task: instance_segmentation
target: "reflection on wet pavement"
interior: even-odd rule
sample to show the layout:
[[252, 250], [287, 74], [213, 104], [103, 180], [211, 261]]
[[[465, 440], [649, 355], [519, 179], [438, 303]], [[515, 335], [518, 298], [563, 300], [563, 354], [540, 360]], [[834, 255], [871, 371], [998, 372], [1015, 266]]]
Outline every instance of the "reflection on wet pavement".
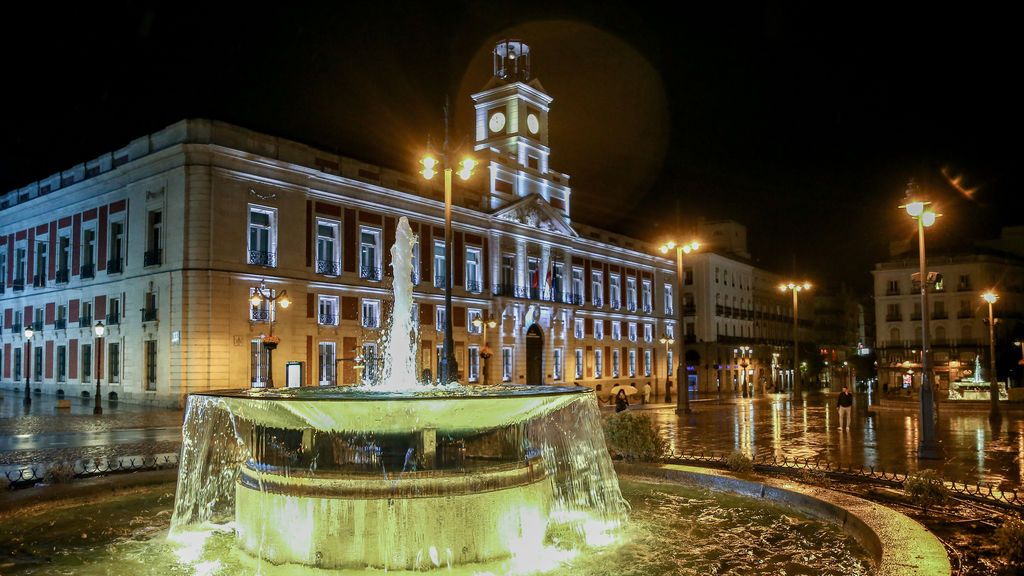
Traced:
[[861, 395], [856, 398], [853, 421], [849, 430], [840, 430], [833, 397], [814, 394], [795, 400], [782, 394], [749, 400], [743, 399], [722, 403], [697, 403], [692, 414], [680, 418], [670, 408], [649, 411], [674, 451], [727, 453], [737, 450], [764, 456], [827, 460], [844, 467], [873, 467], [889, 471], [912, 472], [920, 468], [936, 468], [946, 479], [997, 484], [1007, 488], [1024, 486], [1024, 413], [1006, 410], [998, 427], [993, 428], [986, 411], [968, 412], [942, 411], [936, 426], [945, 457], [940, 461], [918, 461], [916, 454], [918, 439], [918, 414], [912, 411], [867, 411], [867, 397]]

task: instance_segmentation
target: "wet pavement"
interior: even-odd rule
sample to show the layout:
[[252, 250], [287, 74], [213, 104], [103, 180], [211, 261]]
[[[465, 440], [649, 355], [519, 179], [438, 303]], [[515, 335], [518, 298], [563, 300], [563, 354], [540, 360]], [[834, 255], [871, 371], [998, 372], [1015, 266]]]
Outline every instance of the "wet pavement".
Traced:
[[[852, 429], [839, 431], [833, 396], [809, 394], [795, 401], [784, 394], [752, 399], [731, 399], [693, 402], [693, 413], [684, 417], [677, 416], [672, 405], [631, 406], [631, 410], [645, 410], [668, 439], [668, 447], [674, 451], [729, 453], [737, 449], [765, 456], [827, 460], [840, 466], [871, 467], [892, 472], [912, 472], [922, 467], [938, 469], [946, 479], [994, 484], [1017, 488], [1024, 486], [1024, 410], [1006, 411], [998, 428], [993, 428], [985, 411], [974, 412], [943, 410], [936, 429], [945, 455], [940, 461], [917, 461], [916, 453], [918, 438], [917, 411], [905, 410], [867, 411], [868, 397], [856, 396]], [[71, 411], [56, 411], [56, 398], [36, 396], [27, 412], [17, 391], [4, 388], [0, 402], [0, 468], [65, 460], [178, 452], [183, 411], [142, 407], [123, 403], [105, 404], [103, 416], [92, 415], [92, 402], [73, 398]]]

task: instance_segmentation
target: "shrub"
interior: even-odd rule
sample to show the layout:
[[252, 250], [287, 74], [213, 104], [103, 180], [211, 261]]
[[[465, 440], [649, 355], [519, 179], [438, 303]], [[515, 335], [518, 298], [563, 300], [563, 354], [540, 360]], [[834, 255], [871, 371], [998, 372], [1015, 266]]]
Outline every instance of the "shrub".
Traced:
[[728, 468], [734, 472], [745, 474], [753, 471], [753, 461], [750, 456], [740, 451], [734, 451], [728, 456], [727, 461]]
[[830, 481], [827, 473], [821, 470], [813, 468], [803, 468], [798, 473], [798, 478], [800, 482], [808, 484], [826, 484]]
[[620, 455], [627, 460], [652, 461], [658, 461], [662, 458], [665, 447], [664, 439], [660, 436], [655, 425], [648, 415], [629, 411], [623, 411], [612, 416], [605, 418], [603, 424], [605, 439], [610, 452], [614, 455]]
[[75, 473], [75, 468], [73, 463], [69, 462], [57, 462], [47, 468], [43, 480], [47, 484], [54, 484], [70, 482], [74, 479]]
[[995, 534], [996, 542], [998, 548], [1000, 552], [1010, 565], [1014, 567], [1024, 567], [1024, 521], [1017, 518], [1008, 518], [997, 530]]
[[912, 500], [916, 504], [922, 506], [926, 511], [930, 506], [945, 502], [948, 497], [948, 490], [944, 485], [942, 479], [935, 470], [926, 469], [921, 471], [917, 474], [909, 476], [904, 482], [904, 491]]

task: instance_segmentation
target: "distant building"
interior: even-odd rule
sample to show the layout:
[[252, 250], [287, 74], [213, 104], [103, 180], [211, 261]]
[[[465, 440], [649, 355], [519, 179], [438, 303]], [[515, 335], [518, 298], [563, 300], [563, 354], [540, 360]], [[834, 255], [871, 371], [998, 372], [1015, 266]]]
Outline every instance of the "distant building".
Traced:
[[918, 388], [920, 384], [922, 329], [921, 317], [927, 313], [930, 318], [930, 341], [935, 384], [939, 398], [949, 397], [950, 382], [975, 377], [976, 366], [980, 366], [985, 379], [989, 378], [989, 333], [987, 323], [988, 305], [980, 296], [991, 288], [1001, 296], [993, 310], [997, 320], [996, 333], [999, 380], [1003, 381], [1016, 359], [1011, 341], [1020, 337], [1024, 315], [1024, 227], [1005, 228], [999, 240], [977, 242], [966, 248], [955, 251], [937, 250], [928, 254], [927, 271], [941, 274], [941, 282], [929, 286], [929, 310], [922, 310], [919, 285], [912, 277], [920, 271], [916, 252], [896, 254], [889, 261], [876, 264], [874, 272], [875, 317], [879, 380], [883, 388]]
[[[390, 311], [390, 251], [398, 217], [408, 217], [421, 242], [414, 257], [416, 315], [420, 328], [419, 368], [436, 376], [444, 314], [443, 196], [441, 184], [220, 122], [191, 119], [137, 139], [125, 147], [0, 196], [0, 380], [6, 388], [20, 388], [27, 374], [31, 387], [47, 394], [90, 395], [101, 376], [103, 395], [114, 394], [123, 401], [179, 405], [188, 392], [266, 385], [269, 366], [265, 336], [272, 330], [281, 340], [273, 355], [274, 385], [354, 384], [360, 358], [363, 379], [379, 369], [378, 339]], [[673, 361], [658, 336], [678, 334], [673, 311], [674, 263], [643, 242], [571, 222], [569, 177], [549, 168], [548, 121], [551, 98], [529, 72], [529, 46], [514, 40], [497, 45], [492, 80], [474, 98], [476, 112], [475, 151], [482, 165], [469, 185], [454, 189], [453, 310], [456, 354], [463, 382], [551, 384], [577, 383], [607, 390], [615, 383], [651, 383], [660, 398]], [[751, 332], [752, 319], [736, 316], [751, 307], [749, 294], [718, 319], [719, 330]], [[287, 289], [292, 307], [249, 303], [261, 280], [278, 297]], [[92, 327], [101, 320], [108, 329], [102, 344], [93, 336]], [[742, 288], [728, 288], [729, 296], [750, 290], [749, 270]], [[485, 335], [474, 319], [497, 321]], [[28, 323], [36, 328], [30, 343], [22, 335]]]
[[813, 299], [814, 338], [822, 364], [820, 370], [819, 379], [825, 387], [836, 390], [845, 385], [854, 390], [857, 378], [865, 378], [868, 374], [856, 374], [856, 359], [861, 351], [870, 350], [865, 337], [865, 322], [864, 307], [857, 296], [844, 285], [837, 290], [831, 290], [820, 286]]

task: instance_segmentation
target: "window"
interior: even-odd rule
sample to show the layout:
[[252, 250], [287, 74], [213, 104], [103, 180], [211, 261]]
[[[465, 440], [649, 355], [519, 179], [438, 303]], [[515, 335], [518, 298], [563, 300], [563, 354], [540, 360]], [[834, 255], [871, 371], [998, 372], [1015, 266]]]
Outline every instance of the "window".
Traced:
[[561, 294], [564, 290], [564, 271], [565, 267], [563, 263], [559, 262], [555, 262], [553, 265], [553, 275], [551, 287], [552, 295]]
[[58, 345], [56, 348], [56, 376], [57, 382], [66, 382], [67, 366], [67, 348], [63, 345]]
[[628, 337], [629, 341], [634, 342], [637, 340], [637, 324], [632, 322], [628, 323]]
[[667, 376], [673, 376], [674, 366], [674, 351], [670, 349], [667, 352]]
[[610, 293], [609, 295], [610, 307], [613, 309], [619, 309], [621, 306], [621, 276], [617, 274], [609, 276], [609, 289]]
[[644, 349], [644, 376], [650, 377], [652, 373], [652, 367], [653, 359], [652, 350], [648, 349]]
[[377, 344], [372, 343], [364, 343], [362, 348], [363, 364], [364, 368], [363, 373], [363, 383], [371, 383], [376, 380], [378, 360], [377, 357]]
[[82, 236], [80, 276], [84, 278], [91, 278], [95, 277], [96, 245], [96, 232], [93, 227], [83, 228]]
[[718, 284], [719, 282], [719, 276], [720, 272], [718, 267], [715, 267], [714, 278], [715, 283]]
[[319, 342], [319, 366], [318, 381], [321, 386], [328, 386], [336, 384], [336, 377], [335, 373], [336, 367], [335, 354], [337, 345], [333, 342]]
[[92, 319], [92, 302], [83, 300], [80, 304], [79, 326], [89, 328], [91, 327]]
[[[482, 332], [483, 325], [482, 320], [482, 313], [480, 309], [467, 309], [467, 331], [471, 334], [478, 334]], [[475, 325], [474, 320], [478, 319], [481, 320], [479, 327]]]
[[674, 339], [675, 335], [674, 324], [670, 323], [667, 323], [665, 327], [665, 331], [666, 335], [669, 339]]
[[694, 281], [694, 268], [684, 268], [684, 285], [693, 285]]
[[446, 280], [445, 245], [443, 241], [434, 241], [434, 248], [433, 256], [434, 268], [434, 286], [437, 288], [446, 288]]
[[958, 284], [958, 290], [962, 291], [966, 291], [971, 290], [971, 280], [969, 274], [963, 274], [959, 275]]
[[627, 277], [627, 291], [626, 298], [627, 310], [634, 313], [637, 309], [637, 292], [636, 279], [632, 277]]
[[261, 388], [266, 386], [267, 370], [267, 352], [262, 343], [261, 339], [257, 338], [251, 341], [250, 355], [251, 361], [250, 365], [251, 377], [251, 386], [255, 388]]
[[145, 305], [142, 311], [143, 322], [154, 321], [158, 320], [158, 307], [157, 292], [147, 292], [144, 296], [144, 301]]
[[248, 264], [269, 267], [276, 267], [276, 211], [271, 208], [249, 205]]
[[603, 363], [603, 350], [600, 348], [596, 348], [594, 351], [594, 375], [595, 379], [599, 379], [602, 377]]
[[641, 292], [643, 311], [645, 313], [650, 313], [653, 311], [652, 304], [653, 300], [652, 289], [652, 285], [650, 281], [644, 280], [642, 283], [642, 292]]
[[474, 345], [467, 347], [467, 376], [468, 382], [477, 382], [479, 379], [479, 347]]
[[5, 248], [0, 255], [0, 292], [2, 292], [7, 282], [7, 252]]
[[144, 266], [152, 266], [161, 264], [162, 260], [162, 212], [158, 210], [148, 212], [147, 219], [146, 251], [144, 255]]
[[621, 340], [621, 321], [611, 321], [611, 338], [614, 340]]
[[[263, 297], [258, 305], [254, 306], [250, 303], [250, 321], [255, 322], [270, 322], [275, 316], [275, 303]], [[256, 293], [256, 288], [250, 286], [249, 293], [250, 300]], [[270, 289], [270, 297], [273, 298], [276, 296], [276, 290]]]
[[563, 350], [560, 348], [553, 348], [553, 377], [554, 381], [558, 382], [563, 380]]
[[583, 349], [577, 348], [575, 351], [575, 377], [577, 380], [583, 378], [584, 364], [584, 360]]
[[900, 305], [896, 303], [891, 303], [887, 305], [886, 321], [897, 321], [901, 320]]
[[120, 380], [120, 350], [119, 343], [108, 343], [107, 370], [107, 381], [111, 384], [117, 384]]
[[92, 344], [83, 344], [80, 346], [81, 362], [81, 380], [83, 383], [87, 383], [91, 381], [92, 369], [93, 364], [92, 355]]
[[594, 338], [601, 341], [604, 337], [604, 321], [600, 319], [594, 319]]
[[337, 296], [332, 296], [318, 295], [318, 324], [329, 326], [337, 326], [339, 322], [339, 317], [338, 313], [339, 307], [339, 300]]
[[584, 338], [584, 318], [574, 318], [574, 337], [578, 339]]
[[341, 273], [340, 250], [338, 245], [339, 231], [339, 222], [318, 218], [317, 223], [317, 237], [316, 242], [317, 250], [316, 273], [328, 276], [337, 276]]
[[22, 348], [20, 346], [13, 348], [13, 360], [14, 364], [13, 379], [16, 383], [22, 379], [22, 368], [23, 364], [22, 353]]
[[620, 354], [620, 350], [617, 348], [612, 348], [611, 365], [612, 378], [618, 378], [620, 375], [621, 358]]
[[360, 233], [360, 278], [375, 281], [380, 281], [382, 276], [381, 269], [381, 251], [380, 247], [381, 233], [379, 229], [362, 227]]
[[145, 378], [147, 391], [155, 391], [157, 388], [157, 349], [158, 344], [156, 340], [147, 340], [144, 347], [145, 359]]
[[380, 301], [371, 299], [362, 299], [362, 326], [365, 328], [375, 329], [380, 327]]
[[511, 347], [502, 347], [502, 382], [509, 382], [512, 380], [513, 364], [513, 351]]
[[578, 304], [583, 304], [584, 286], [584, 277], [583, 279], [584, 269], [575, 267], [572, 270], [572, 296], [569, 300], [573, 303]]
[[109, 325], [116, 325], [120, 323], [121, 316], [120, 311], [121, 313], [120, 299], [116, 298], [108, 298], [107, 323]]
[[36, 270], [35, 272], [33, 286], [38, 287], [44, 287], [48, 269], [48, 259], [47, 250], [48, 244], [40, 242], [36, 244]]
[[466, 247], [465, 276], [465, 288], [468, 292], [475, 293], [480, 293], [482, 290], [482, 253], [480, 248], [474, 247]]
[[644, 342], [653, 342], [653, 324], [644, 324]]
[[16, 290], [24, 288], [25, 280], [27, 271], [26, 269], [28, 265], [27, 260], [27, 250], [24, 246], [20, 246], [15, 250], [14, 271], [14, 289]]
[[628, 352], [628, 377], [632, 378], [636, 376], [637, 358], [636, 349], [630, 349]]
[[418, 285], [420, 281], [420, 243], [417, 242], [413, 245], [411, 267], [412, 281], [414, 285]]
[[596, 307], [603, 307], [603, 273], [598, 271], [592, 271], [592, 304]]
[[889, 295], [899, 295], [899, 284], [897, 280], [889, 280], [888, 282], [886, 294]]
[[435, 327], [436, 331], [443, 332], [446, 326], [446, 309], [442, 306], [435, 306]]
[[44, 323], [44, 310], [41, 308], [34, 308], [34, 317], [35, 317], [33, 326], [36, 331], [40, 333], [43, 329]]
[[123, 269], [124, 245], [125, 240], [124, 235], [124, 222], [119, 220], [110, 221], [109, 228], [109, 256], [107, 260], [107, 273], [121, 273]]
[[665, 283], [664, 286], [664, 307], [666, 314], [670, 315], [674, 315], [674, 309], [673, 290], [671, 284]]

